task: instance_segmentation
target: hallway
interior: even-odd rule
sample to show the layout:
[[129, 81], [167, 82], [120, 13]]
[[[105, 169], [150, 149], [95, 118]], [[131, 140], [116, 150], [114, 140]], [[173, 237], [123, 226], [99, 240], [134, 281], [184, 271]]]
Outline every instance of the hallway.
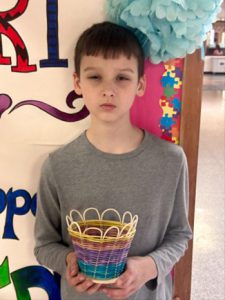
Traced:
[[224, 166], [225, 154], [224, 150], [225, 138], [224, 122], [225, 114], [224, 106], [225, 100], [225, 76], [210, 76], [206, 75], [204, 79], [201, 120], [198, 170], [196, 200], [194, 238], [193, 264], [192, 275], [192, 295], [191, 300], [225, 300], [225, 216], [225, 190], [224, 186], [225, 178], [225, 171]]

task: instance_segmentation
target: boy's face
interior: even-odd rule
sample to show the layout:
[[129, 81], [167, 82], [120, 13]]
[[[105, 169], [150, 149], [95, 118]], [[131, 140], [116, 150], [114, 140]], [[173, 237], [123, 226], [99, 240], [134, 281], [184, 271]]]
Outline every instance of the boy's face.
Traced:
[[130, 109], [136, 95], [141, 96], [144, 94], [145, 86], [145, 81], [144, 77], [138, 79], [138, 67], [137, 59], [132, 56], [129, 60], [125, 55], [121, 55], [117, 58], [109, 58], [105, 59], [102, 55], [94, 56], [88, 56], [84, 55], [81, 60], [80, 69], [80, 75], [74, 74], [74, 86], [77, 94], [82, 95], [84, 102], [90, 113], [91, 119], [100, 122], [129, 122], [130, 118]]

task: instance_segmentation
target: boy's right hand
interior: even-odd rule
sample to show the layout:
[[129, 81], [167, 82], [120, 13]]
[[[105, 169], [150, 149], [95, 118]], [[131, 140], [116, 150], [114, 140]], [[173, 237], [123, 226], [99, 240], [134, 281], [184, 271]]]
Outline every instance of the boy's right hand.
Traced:
[[92, 280], [86, 277], [83, 274], [79, 273], [79, 268], [77, 262], [76, 256], [74, 252], [70, 252], [67, 256], [66, 261], [67, 262], [66, 277], [68, 284], [75, 289], [78, 293], [86, 292], [90, 295], [91, 295], [97, 292], [101, 286], [100, 284], [96, 284], [92, 282]]

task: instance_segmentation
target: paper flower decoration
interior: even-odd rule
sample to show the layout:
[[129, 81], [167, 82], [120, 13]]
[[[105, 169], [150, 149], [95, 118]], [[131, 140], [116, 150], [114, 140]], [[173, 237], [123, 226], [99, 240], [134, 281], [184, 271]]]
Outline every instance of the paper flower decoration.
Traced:
[[162, 61], [166, 61], [173, 58], [179, 58], [183, 57], [187, 54], [193, 53], [196, 49], [201, 47], [203, 42], [206, 38], [206, 34], [211, 29], [212, 24], [215, 20], [217, 15], [220, 10], [221, 0], [122, 0], [106, 0], [107, 19], [118, 24], [132, 29], [139, 39], [145, 52], [146, 57], [149, 57], [153, 63], [158, 63]]

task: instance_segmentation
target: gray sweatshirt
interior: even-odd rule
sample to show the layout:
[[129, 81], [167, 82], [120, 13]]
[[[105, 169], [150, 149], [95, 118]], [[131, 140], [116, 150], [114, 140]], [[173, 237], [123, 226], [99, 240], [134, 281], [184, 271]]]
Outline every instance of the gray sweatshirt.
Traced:
[[129, 252], [129, 256], [151, 256], [157, 265], [158, 273], [157, 279], [151, 280], [132, 296], [128, 300], [172, 300], [172, 284], [171, 271], [174, 265], [183, 255], [192, 236], [187, 217], [188, 211], [188, 179], [186, 158], [181, 147], [160, 139], [145, 132], [144, 139], [137, 149], [128, 153], [120, 154], [112, 154], [103, 152], [94, 147], [88, 140], [85, 133], [81, 134], [77, 139], [49, 155], [43, 166], [38, 195], [38, 204], [35, 228], [35, 235], [36, 243], [34, 252], [38, 262], [55, 271], [61, 275], [61, 292], [62, 300], [98, 300], [109, 299], [103, 294], [98, 293], [92, 296], [77, 293], [67, 283], [65, 278], [66, 262], [66, 257], [73, 247], [67, 231], [66, 218], [72, 208], [82, 212], [89, 207], [95, 207], [100, 211], [110, 208], [116, 208], [121, 214], [128, 210], [132, 213], [139, 216], [137, 231]]

